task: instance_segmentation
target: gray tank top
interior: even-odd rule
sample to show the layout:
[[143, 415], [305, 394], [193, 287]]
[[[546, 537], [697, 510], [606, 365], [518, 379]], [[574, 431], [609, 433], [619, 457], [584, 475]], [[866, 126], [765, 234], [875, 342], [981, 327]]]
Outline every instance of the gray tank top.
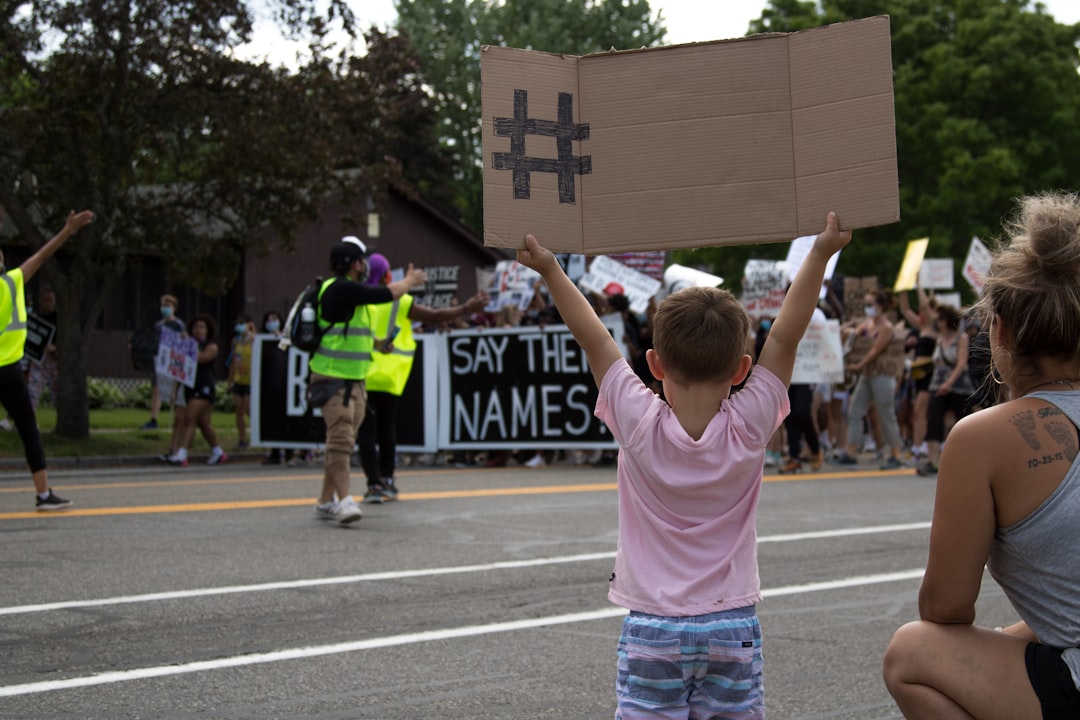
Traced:
[[[1061, 483], [1041, 505], [1021, 521], [996, 531], [987, 566], [992, 576], [1003, 589], [1014, 608], [1044, 645], [1064, 649], [1063, 657], [1070, 669], [1074, 683], [1080, 688], [1080, 553], [1077, 549], [1080, 545], [1080, 455], [1073, 462]], [[1059, 408], [1076, 425], [1080, 428], [1080, 392], [1036, 392], [1029, 396], [1042, 399]]]

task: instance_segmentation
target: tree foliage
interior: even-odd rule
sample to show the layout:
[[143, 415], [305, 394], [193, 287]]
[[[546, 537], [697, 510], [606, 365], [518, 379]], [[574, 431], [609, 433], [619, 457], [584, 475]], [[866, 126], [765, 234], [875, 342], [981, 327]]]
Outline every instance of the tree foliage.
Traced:
[[[772, 0], [751, 27], [751, 32], [794, 31], [829, 23], [883, 14], [891, 15], [896, 126], [902, 219], [900, 223], [856, 232], [856, 241], [844, 251], [839, 270], [850, 275], [875, 275], [890, 284], [898, 270], [908, 240], [929, 236], [928, 257], [954, 257], [959, 268], [973, 236], [995, 238], [1018, 195], [1058, 189], [1077, 190], [1080, 174], [1080, 80], [1077, 48], [1080, 26], [1065, 26], [1025, 0], [824, 0], [820, 3], [800, 0]], [[777, 248], [736, 248], [680, 254], [684, 262], [707, 265], [725, 277], [739, 278], [746, 257], [776, 257]]]
[[366, 36], [371, 51], [363, 57], [327, 54], [326, 35], [334, 26], [353, 32], [353, 19], [344, 0], [270, 0], [275, 16], [288, 36], [308, 39], [311, 55], [297, 71], [237, 58], [237, 49], [252, 37], [252, 3], [237, 0], [35, 1], [0, 1], [0, 207], [32, 250], [62, 225], [68, 209], [91, 208], [97, 217], [44, 268], [58, 293], [60, 366], [57, 433], [79, 438], [88, 434], [84, 340], [99, 319], [106, 298], [136, 255], [160, 254], [171, 279], [215, 295], [235, 281], [243, 247], [264, 251], [272, 239], [289, 248], [301, 223], [316, 218], [326, 197], [334, 192], [349, 197], [378, 197], [390, 183], [411, 182], [421, 188], [444, 183], [450, 166], [433, 138], [434, 111], [420, 82], [416, 60], [402, 40], [373, 31]]
[[608, 50], [654, 46], [663, 40], [666, 32], [658, 18], [652, 16], [647, 0], [447, 0], [397, 0], [398, 30], [407, 37], [421, 58], [422, 72], [434, 90], [440, 121], [439, 132], [452, 155], [457, 175], [457, 204], [466, 224], [478, 230], [482, 227], [482, 172], [480, 100], [480, 50], [483, 45], [496, 45], [578, 55]]

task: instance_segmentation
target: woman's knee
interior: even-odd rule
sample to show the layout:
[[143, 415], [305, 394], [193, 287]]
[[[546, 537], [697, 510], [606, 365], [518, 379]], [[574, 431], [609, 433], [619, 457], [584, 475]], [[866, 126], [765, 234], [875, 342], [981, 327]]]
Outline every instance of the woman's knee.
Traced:
[[896, 630], [884, 654], [882, 671], [885, 682], [890, 691], [902, 684], [911, 681], [911, 668], [917, 665], [920, 652], [925, 649], [928, 641], [926, 623], [922, 621], [915, 621], [905, 624]]

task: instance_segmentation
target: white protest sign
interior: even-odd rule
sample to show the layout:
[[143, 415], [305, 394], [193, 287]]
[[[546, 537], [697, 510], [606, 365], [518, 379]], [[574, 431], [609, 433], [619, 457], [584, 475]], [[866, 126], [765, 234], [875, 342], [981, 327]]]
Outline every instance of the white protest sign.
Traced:
[[744, 270], [742, 303], [749, 316], [774, 316], [778, 313], [784, 298], [787, 281], [787, 267], [784, 261], [749, 259]]
[[[793, 281], [812, 247], [817, 235], [797, 237], [790, 245], [786, 260], [788, 276], [788, 282]], [[840, 254], [839, 250], [831, 256], [826, 265], [824, 280], [828, 281], [832, 279]], [[819, 292], [819, 299], [823, 299], [826, 295], [826, 287], [824, 282]]]
[[183, 335], [167, 327], [162, 327], [158, 351], [155, 364], [155, 370], [158, 375], [180, 383], [188, 387], [194, 387], [195, 377], [197, 366], [198, 344], [195, 339]]
[[950, 306], [957, 309], [962, 308], [961, 296], [959, 292], [953, 293], [939, 293], [934, 296], [938, 306]]
[[809, 325], [806, 332], [798, 345], [791, 383], [798, 384], [842, 383], [844, 379], [843, 352], [839, 320], [825, 320], [813, 319]]
[[677, 264], [672, 264], [664, 271], [663, 276], [664, 285], [669, 294], [688, 287], [718, 287], [723, 284], [723, 278], [703, 271]]
[[487, 289], [491, 300], [484, 311], [491, 312], [496, 312], [508, 305], [513, 305], [523, 310], [527, 309], [534, 296], [535, 286], [540, 278], [539, 274], [514, 260], [504, 260], [497, 263], [494, 273]]
[[985, 283], [985, 278], [989, 271], [992, 258], [990, 251], [981, 241], [978, 237], [973, 237], [972, 242], [964, 262], [962, 274], [978, 295], [982, 294]]
[[630, 302], [630, 310], [636, 313], [643, 313], [647, 308], [649, 299], [657, 293], [661, 286], [659, 281], [606, 256], [595, 257], [588, 271], [578, 282], [579, 286], [588, 291], [604, 294], [610, 285], [617, 285]]
[[952, 289], [954, 285], [954, 262], [952, 258], [924, 258], [918, 275], [920, 283], [923, 289]]

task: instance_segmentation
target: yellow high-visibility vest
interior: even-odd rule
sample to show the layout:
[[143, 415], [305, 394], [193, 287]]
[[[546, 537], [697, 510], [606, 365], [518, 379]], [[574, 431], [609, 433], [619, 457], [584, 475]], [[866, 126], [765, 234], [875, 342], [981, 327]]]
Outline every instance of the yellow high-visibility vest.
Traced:
[[[357, 305], [348, 323], [329, 323], [322, 318], [321, 313], [318, 318], [319, 326], [325, 330], [319, 346], [310, 358], [309, 365], [311, 371], [325, 376], [351, 380], [363, 380], [370, 369], [373, 345], [368, 305]], [[323, 282], [319, 292], [319, 299], [331, 284], [338, 281], [351, 282], [345, 278], [333, 277]]]
[[0, 292], [0, 342], [0, 366], [12, 364], [22, 359], [27, 335], [27, 316], [25, 302], [23, 273], [19, 267], [1, 275], [4, 287]]
[[399, 331], [392, 343], [392, 350], [388, 353], [374, 351], [372, 364], [366, 379], [366, 386], [369, 391], [385, 392], [397, 396], [402, 395], [410, 375], [415, 356], [416, 343], [409, 314], [414, 301], [411, 295], [406, 294], [392, 302], [370, 306], [372, 328], [376, 338], [382, 340], [390, 336], [396, 327]]

